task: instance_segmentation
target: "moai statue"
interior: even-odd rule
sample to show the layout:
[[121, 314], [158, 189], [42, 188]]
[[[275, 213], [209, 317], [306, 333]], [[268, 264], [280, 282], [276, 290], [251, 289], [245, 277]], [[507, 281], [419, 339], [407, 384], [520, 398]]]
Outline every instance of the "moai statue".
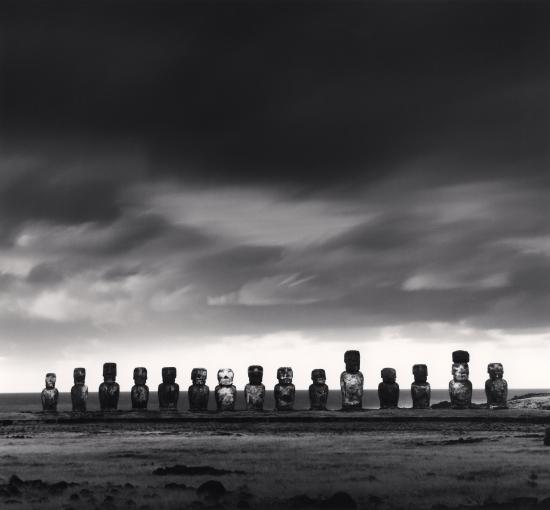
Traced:
[[326, 375], [324, 369], [314, 369], [311, 373], [311, 377], [312, 383], [309, 387], [310, 410], [326, 410], [329, 389], [326, 383]]
[[86, 371], [85, 368], [80, 367], [74, 369], [73, 373], [74, 385], [71, 389], [72, 410], [80, 412], [86, 412], [87, 404], [88, 392], [88, 388], [85, 384]]
[[159, 407], [162, 409], [176, 409], [179, 396], [179, 385], [175, 381], [177, 375], [177, 371], [175, 367], [162, 367], [162, 378], [163, 382], [158, 386], [158, 391]]
[[470, 408], [472, 396], [472, 385], [468, 378], [469, 378], [469, 353], [466, 351], [453, 351], [453, 363], [452, 368], [453, 380], [449, 382], [449, 390], [451, 402], [451, 407], [454, 409], [465, 409]]
[[103, 372], [104, 382], [100, 385], [98, 390], [101, 410], [115, 410], [117, 409], [120, 392], [120, 388], [118, 383], [116, 383], [117, 367], [116, 363], [104, 363], [103, 368]]
[[206, 411], [208, 408], [209, 392], [209, 388], [206, 384], [207, 374], [207, 370], [203, 368], [193, 368], [191, 374], [192, 384], [188, 389], [189, 411]]
[[274, 393], [276, 410], [281, 411], [288, 411], [293, 410], [295, 399], [295, 386], [292, 382], [293, 378], [293, 371], [291, 367], [280, 367], [277, 371], [277, 378], [279, 382], [274, 389]]
[[265, 397], [265, 387], [262, 383], [263, 375], [263, 367], [261, 366], [254, 365], [248, 367], [249, 384], [245, 385], [245, 401], [247, 410], [262, 411]]
[[344, 361], [347, 369], [341, 374], [340, 380], [342, 396], [342, 410], [354, 410], [362, 408], [363, 388], [364, 379], [363, 375], [360, 371], [360, 352], [355, 350], [345, 351]]
[[414, 364], [412, 370], [414, 378], [414, 381], [411, 385], [411, 393], [413, 404], [413, 409], [429, 409], [430, 405], [431, 389], [430, 385], [427, 381], [428, 372], [427, 365], [423, 364]]
[[399, 386], [396, 382], [396, 370], [392, 368], [385, 368], [381, 370], [381, 376], [383, 380], [378, 387], [378, 393], [381, 409], [389, 409], [398, 407], [399, 393]]
[[55, 389], [56, 379], [56, 373], [47, 373], [45, 377], [45, 387], [42, 391], [41, 395], [42, 407], [44, 411], [57, 411], [57, 408], [59, 393], [56, 387]]
[[503, 378], [503, 365], [500, 363], [490, 363], [488, 366], [488, 373], [490, 377], [485, 384], [485, 391], [487, 398], [487, 403], [488, 407], [494, 409], [507, 408], [507, 396], [508, 392], [507, 383]]
[[219, 384], [215, 389], [215, 397], [218, 411], [234, 411], [236, 402], [237, 392], [236, 388], [233, 384], [234, 374], [233, 370], [229, 368], [223, 368], [218, 371], [217, 376]]
[[135, 384], [131, 390], [131, 395], [132, 409], [146, 409], [148, 404], [149, 396], [149, 388], [146, 384], [147, 378], [148, 376], [146, 367], [136, 367], [133, 373], [133, 377]]

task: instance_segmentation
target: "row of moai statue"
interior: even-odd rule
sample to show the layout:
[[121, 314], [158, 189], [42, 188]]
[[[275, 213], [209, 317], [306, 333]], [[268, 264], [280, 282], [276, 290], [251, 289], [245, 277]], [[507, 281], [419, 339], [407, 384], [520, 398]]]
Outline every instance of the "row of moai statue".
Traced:
[[[363, 408], [364, 375], [360, 372], [360, 351], [346, 351], [344, 358], [346, 369], [340, 377], [343, 410], [354, 410]], [[472, 398], [472, 385], [469, 379], [469, 354], [465, 351], [454, 351], [452, 370], [453, 378], [448, 385], [452, 408], [459, 409], [470, 408]], [[503, 377], [503, 368], [501, 363], [492, 363], [487, 366], [490, 377], [484, 385], [489, 408], [507, 408], [507, 384]], [[103, 368], [104, 381], [99, 387], [99, 401], [101, 410], [115, 410], [118, 406], [120, 387], [116, 382], [117, 368], [116, 363], [104, 363]], [[293, 382], [293, 370], [289, 367], [282, 367], [277, 370], [278, 384], [274, 387], [275, 407], [278, 411], [294, 410], [295, 388]], [[234, 372], [229, 368], [223, 368], [217, 372], [218, 384], [215, 389], [215, 399], [218, 411], [231, 411], [235, 409], [237, 390], [233, 384]], [[192, 384], [187, 391], [190, 411], [207, 411], [210, 389], [206, 384], [207, 370], [203, 368], [194, 368], [191, 373]], [[248, 368], [249, 381], [244, 391], [247, 410], [264, 410], [265, 388], [263, 382], [263, 367], [254, 364]], [[411, 385], [411, 393], [414, 409], [425, 409], [430, 407], [431, 389], [427, 381], [428, 371], [425, 364], [415, 364], [412, 369], [414, 381]], [[177, 374], [176, 367], [163, 367], [162, 372], [162, 382], [158, 388], [159, 408], [164, 409], [176, 409], [179, 397], [179, 385], [175, 382]], [[381, 372], [382, 381], [377, 388], [381, 409], [397, 408], [399, 400], [399, 386], [396, 380], [396, 369], [384, 368]], [[314, 369], [311, 374], [312, 383], [309, 388], [310, 410], [326, 410], [329, 390], [324, 369]], [[131, 390], [132, 409], [147, 409], [150, 390], [147, 385], [147, 368], [136, 367], [133, 375], [135, 384]], [[72, 411], [86, 411], [88, 389], [85, 383], [86, 372], [84, 368], [74, 368], [74, 385], [71, 390]], [[57, 411], [58, 391], [55, 387], [56, 375], [49, 372], [46, 376], [46, 387], [42, 392], [43, 410]]]

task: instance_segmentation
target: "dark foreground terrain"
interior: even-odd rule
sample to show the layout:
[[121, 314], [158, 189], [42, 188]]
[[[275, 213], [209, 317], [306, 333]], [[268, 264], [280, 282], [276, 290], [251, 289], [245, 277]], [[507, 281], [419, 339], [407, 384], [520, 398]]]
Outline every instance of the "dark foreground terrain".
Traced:
[[474, 410], [464, 411], [442, 410], [411, 411], [403, 409], [352, 413], [331, 412], [325, 413], [299, 412], [284, 415], [267, 412], [255, 416], [245, 413], [199, 415], [119, 412], [83, 414], [12, 413], [0, 415], [0, 507], [18, 509], [182, 509], [186, 508], [263, 509], [343, 509], [550, 508], [550, 461], [550, 448], [543, 445], [544, 429], [550, 418], [549, 411], [512, 409], [502, 411]]

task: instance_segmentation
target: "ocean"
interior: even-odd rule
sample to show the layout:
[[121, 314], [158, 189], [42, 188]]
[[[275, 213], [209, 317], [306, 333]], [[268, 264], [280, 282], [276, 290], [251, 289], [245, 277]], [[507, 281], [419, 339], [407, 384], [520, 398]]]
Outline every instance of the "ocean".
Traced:
[[[40, 411], [42, 409], [40, 393], [0, 393], [0, 412]], [[377, 390], [368, 389], [364, 391], [363, 404], [365, 408], [378, 409], [379, 405]], [[295, 410], [309, 409], [308, 390], [296, 390]], [[328, 409], [337, 409], [341, 408], [341, 395], [338, 389], [329, 390]], [[71, 411], [71, 402], [70, 393], [59, 393], [58, 411]], [[401, 388], [399, 406], [405, 408], [412, 407], [412, 401], [409, 388]], [[432, 389], [431, 404], [449, 399], [448, 389]], [[548, 389], [509, 389], [509, 398], [528, 393], [539, 393], [548, 392]], [[119, 402], [119, 410], [131, 410], [130, 392], [121, 392]], [[99, 410], [98, 392], [90, 392], [88, 400], [88, 411]], [[472, 403], [482, 403], [486, 402], [484, 389], [473, 389]], [[179, 411], [188, 410], [187, 392], [180, 389], [180, 398], [178, 404]], [[267, 390], [264, 408], [269, 410], [274, 408], [273, 390]], [[236, 410], [244, 410], [244, 390], [238, 389]], [[149, 403], [149, 409], [158, 409], [158, 401], [157, 392], [151, 391]], [[212, 387], [209, 402], [209, 409], [216, 410]]]

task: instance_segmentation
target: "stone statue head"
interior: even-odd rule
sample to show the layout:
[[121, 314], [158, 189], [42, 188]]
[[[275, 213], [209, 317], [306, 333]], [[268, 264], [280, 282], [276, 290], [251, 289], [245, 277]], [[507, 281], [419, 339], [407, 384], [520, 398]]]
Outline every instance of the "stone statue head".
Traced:
[[250, 384], [257, 385], [261, 384], [263, 379], [263, 367], [258, 365], [253, 365], [248, 367], [248, 375]]
[[321, 385], [326, 383], [326, 374], [324, 369], [313, 369], [311, 373], [311, 379], [314, 384], [318, 384]]
[[381, 379], [382, 377], [384, 383], [395, 383], [396, 379], [396, 370], [392, 368], [385, 368], [381, 370]]
[[502, 379], [503, 377], [503, 365], [500, 363], [490, 363], [487, 370], [491, 380]]
[[162, 377], [163, 383], [174, 384], [176, 379], [177, 373], [176, 367], [163, 367], [162, 370]]
[[103, 375], [105, 382], [114, 382], [116, 379], [117, 371], [117, 367], [116, 363], [108, 362], [103, 364]]
[[84, 384], [85, 382], [86, 372], [85, 368], [81, 367], [76, 367], [78, 368], [74, 368], [73, 374], [74, 384]]
[[191, 374], [191, 378], [194, 386], [195, 385], [203, 386], [206, 384], [207, 374], [207, 370], [203, 368], [193, 368]]
[[412, 370], [414, 377], [415, 382], [420, 383], [425, 383], [427, 382], [428, 372], [427, 365], [423, 364], [414, 364]]
[[360, 369], [360, 352], [356, 350], [347, 350], [344, 356], [344, 360], [346, 367], [346, 371], [352, 373], [357, 373]]
[[277, 378], [280, 384], [291, 384], [293, 379], [293, 371], [291, 367], [280, 367], [277, 371]]
[[136, 385], [145, 385], [147, 380], [147, 369], [144, 367], [136, 367], [135, 369], [134, 367], [133, 377]]
[[231, 386], [233, 383], [234, 377], [234, 373], [232, 369], [228, 368], [223, 368], [218, 371], [217, 375], [218, 381], [221, 386]]
[[457, 350], [452, 353], [452, 359], [453, 363], [469, 363], [470, 359], [470, 354], [466, 351], [461, 350]]
[[469, 374], [469, 368], [467, 363], [453, 363], [452, 368], [452, 373], [454, 381], [459, 382], [463, 382], [468, 380]]
[[45, 383], [46, 389], [53, 389], [55, 388], [56, 380], [56, 374], [54, 373], [47, 373], [45, 377]]

